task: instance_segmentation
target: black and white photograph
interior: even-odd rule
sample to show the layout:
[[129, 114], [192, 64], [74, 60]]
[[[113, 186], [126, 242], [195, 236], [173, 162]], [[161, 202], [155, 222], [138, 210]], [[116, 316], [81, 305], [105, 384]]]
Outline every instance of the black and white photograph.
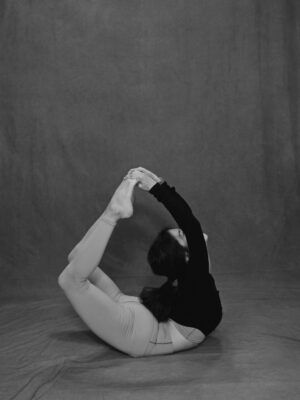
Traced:
[[300, 0], [0, 0], [0, 400], [300, 400], [300, 62]]

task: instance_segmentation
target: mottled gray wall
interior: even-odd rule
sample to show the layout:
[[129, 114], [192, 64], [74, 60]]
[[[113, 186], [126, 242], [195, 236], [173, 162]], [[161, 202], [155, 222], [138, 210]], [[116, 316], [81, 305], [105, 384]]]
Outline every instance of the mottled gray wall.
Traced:
[[[67, 253], [81, 237], [106, 205], [113, 191], [129, 168], [141, 165], [162, 176], [188, 200], [208, 233], [216, 274], [231, 270], [240, 272], [278, 266], [288, 269], [296, 255], [299, 214], [299, 145], [299, 2], [295, 0], [188, 0], [2, 0], [0, 4], [0, 99], [1, 205], [1, 284], [23, 286], [30, 280], [54, 283], [56, 274], [64, 267]], [[104, 266], [113, 276], [145, 274], [144, 253], [159, 227], [171, 221], [157, 202], [144, 192], [136, 194], [136, 212], [133, 219], [121, 222], [107, 251]]]

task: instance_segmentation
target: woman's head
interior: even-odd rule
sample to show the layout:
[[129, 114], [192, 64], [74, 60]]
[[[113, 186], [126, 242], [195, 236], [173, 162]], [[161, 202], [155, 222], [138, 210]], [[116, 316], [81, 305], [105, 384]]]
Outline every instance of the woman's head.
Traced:
[[154, 274], [168, 277], [168, 279], [172, 281], [178, 278], [184, 270], [184, 267], [188, 260], [188, 248], [186, 238], [181, 229], [175, 228], [164, 228], [158, 235], [151, 246], [149, 250], [147, 258], [152, 270]]
[[186, 239], [183, 233], [180, 229], [164, 228], [158, 235], [151, 246], [149, 250], [147, 258], [152, 270], [154, 274], [165, 276], [169, 279], [159, 288], [144, 287], [140, 295], [140, 299], [142, 300], [142, 304], [152, 312], [159, 322], [168, 320], [172, 309], [173, 302], [177, 292], [177, 288], [171, 283], [185, 273], [185, 266], [188, 260], [188, 248]]

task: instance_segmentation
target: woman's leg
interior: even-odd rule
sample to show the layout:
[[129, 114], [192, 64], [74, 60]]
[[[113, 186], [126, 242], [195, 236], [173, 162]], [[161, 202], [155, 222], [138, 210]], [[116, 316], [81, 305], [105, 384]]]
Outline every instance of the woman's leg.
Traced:
[[139, 298], [136, 296], [128, 295], [124, 294], [112, 279], [99, 267], [89, 276], [89, 281], [105, 293], [116, 302], [122, 303], [126, 302], [131, 301], [139, 302]]
[[79, 251], [83, 248], [84, 244], [91, 235], [95, 230], [98, 226], [100, 222], [101, 218], [95, 221], [95, 222], [89, 229], [84, 236], [80, 241], [72, 250], [69, 254], [68, 257], [68, 261], [70, 262], [75, 258]]
[[80, 242], [70, 254], [68, 258], [69, 259], [69, 263], [62, 273], [59, 278], [64, 280], [69, 279], [73, 281], [84, 283], [89, 277], [95, 271], [101, 260], [107, 245], [115, 226], [120, 218], [127, 218], [131, 216], [133, 212], [132, 201], [133, 192], [136, 181], [134, 180], [123, 180], [115, 192], [107, 208], [104, 212]]
[[116, 302], [105, 293], [87, 280], [83, 285], [75, 281], [60, 279], [60, 285], [77, 313], [90, 329], [99, 337], [111, 345], [119, 350], [129, 354], [132, 347], [132, 331], [134, 323], [134, 317], [130, 309]]
[[59, 276], [59, 283], [61, 287], [61, 282], [65, 284], [68, 279], [75, 287], [85, 286], [89, 277], [93, 275], [96, 270], [98, 265], [101, 260], [109, 240], [116, 224], [116, 221], [115, 221], [104, 213], [98, 219], [96, 228], [81, 246], [79, 251], [75, 253], [71, 261]]
[[174, 352], [171, 336], [168, 327], [168, 323], [158, 323], [150, 311], [137, 301], [134, 301], [134, 296], [128, 296], [124, 295], [119, 302], [115, 301], [97, 287], [87, 280], [83, 285], [79, 282], [68, 280], [60, 280], [60, 284], [70, 302], [77, 313], [86, 324], [96, 335], [115, 348], [131, 356], [135, 357], [165, 354], [169, 354]]
[[[101, 290], [103, 291], [113, 299], [117, 301], [123, 294], [119, 288], [105, 272], [98, 266], [92, 271], [88, 277], [91, 283], [92, 283]], [[101, 216], [93, 225], [85, 235], [82, 240], [78, 243], [68, 256], [68, 260], [70, 263], [75, 260], [78, 255], [83, 248], [85, 243], [87, 240], [99, 225], [99, 224], [103, 223]], [[102, 240], [109, 240], [112, 231], [109, 227], [105, 227], [105, 235], [102, 231]]]
[[109, 297], [118, 302], [121, 296], [125, 296], [124, 295], [118, 286], [113, 281], [102, 269], [98, 267], [93, 272], [89, 277], [90, 282], [96, 286], [98, 288], [107, 294]]

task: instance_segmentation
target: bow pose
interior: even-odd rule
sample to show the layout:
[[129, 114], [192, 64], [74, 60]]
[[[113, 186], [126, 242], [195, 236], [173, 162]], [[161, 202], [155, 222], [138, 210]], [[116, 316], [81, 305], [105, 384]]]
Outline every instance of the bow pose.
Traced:
[[[164, 180], [145, 168], [139, 167], [130, 170], [119, 185], [103, 213], [68, 256], [69, 263], [60, 275], [57, 281], [78, 314], [91, 330], [102, 339], [119, 350], [134, 357], [173, 353], [197, 346], [215, 329], [222, 319], [222, 308], [218, 291], [209, 268], [209, 258], [206, 245], [207, 237], [202, 231], [201, 225], [184, 199]], [[148, 251], [147, 259], [153, 273], [167, 277], [166, 282], [159, 288], [144, 287], [139, 296], [130, 296], [123, 293], [118, 287], [99, 267], [104, 252], [112, 233], [120, 219], [132, 217], [133, 211], [133, 194], [136, 187], [153, 195], [169, 212], [173, 217], [178, 226], [165, 228], [160, 232]]]

